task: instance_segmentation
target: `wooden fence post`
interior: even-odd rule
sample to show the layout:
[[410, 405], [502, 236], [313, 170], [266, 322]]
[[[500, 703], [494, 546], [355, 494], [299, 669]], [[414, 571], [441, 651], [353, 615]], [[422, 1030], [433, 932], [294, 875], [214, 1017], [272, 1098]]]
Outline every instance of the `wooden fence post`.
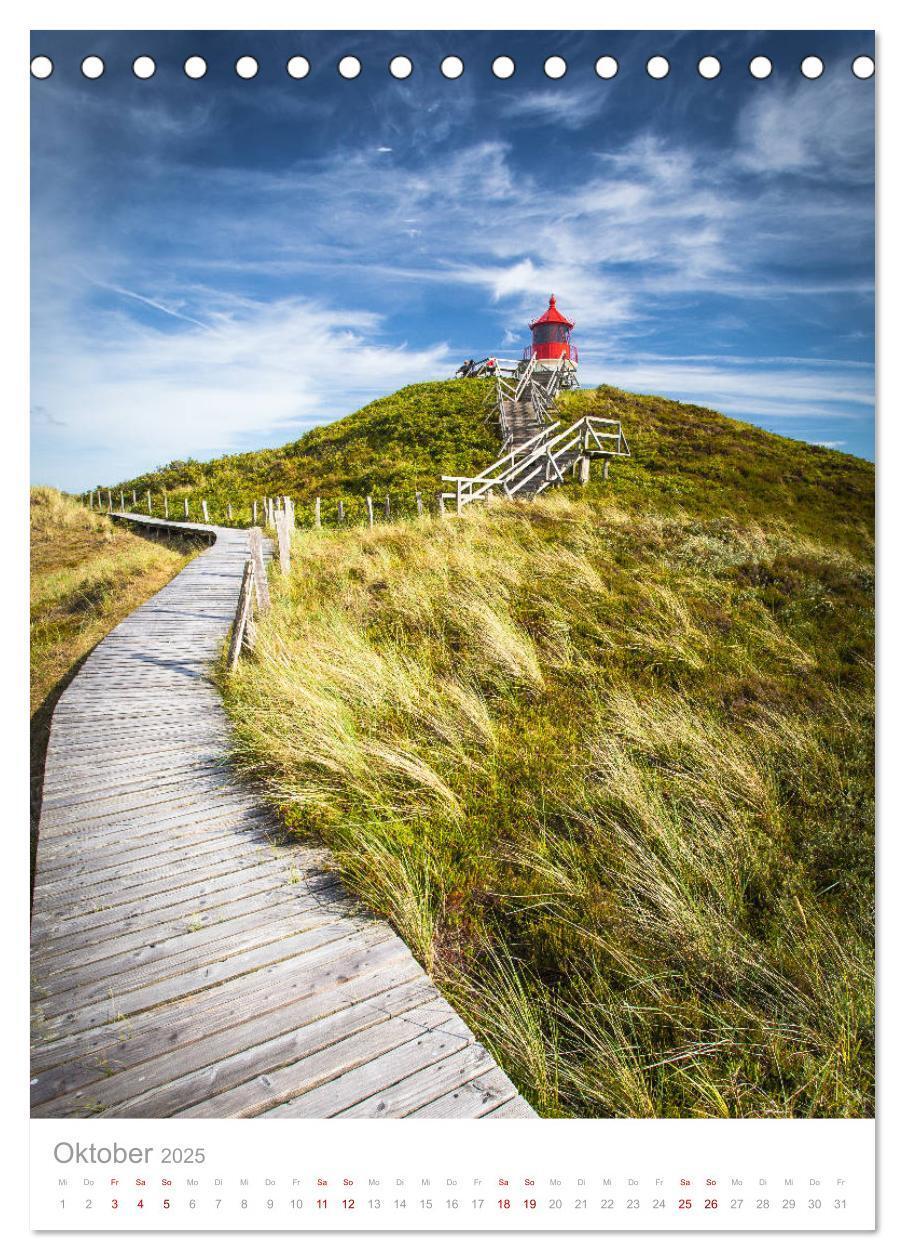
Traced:
[[203, 518], [205, 523], [209, 523], [209, 516], [208, 507], [206, 499], [202, 499], [202, 508]]
[[344, 507], [343, 501], [341, 499], [338, 503], [337, 516], [338, 524], [342, 524], [345, 518]]
[[163, 495], [164, 513], [164, 518], [168, 520], [169, 518], [169, 514], [168, 495], [165, 491]]
[[252, 565], [256, 599], [258, 607], [262, 612], [270, 611], [271, 605], [267, 576], [263, 555], [263, 537], [262, 530], [255, 525], [249, 532], [249, 546]]
[[316, 497], [314, 511], [314, 522], [315, 528], [319, 529], [321, 526], [321, 501], [320, 497]]
[[588, 483], [590, 478], [590, 458], [586, 455], [582, 455], [579, 460], [579, 473], [578, 477], [580, 484], [584, 485]]
[[227, 507], [227, 515], [230, 522], [233, 518], [233, 511], [231, 502], [228, 502]]
[[423, 504], [421, 491], [417, 490], [415, 494], [417, 513], [419, 516], [423, 514]]
[[391, 517], [391, 504], [390, 495], [387, 493], [384, 503], [384, 516], [386, 521], [390, 521]]
[[112, 512], [113, 505], [112, 502], [112, 493], [108, 490], [107, 494], [108, 496], [108, 511]]
[[133, 507], [137, 505], [137, 494], [134, 489], [132, 492], [132, 499]]
[[373, 528], [374, 524], [374, 519], [373, 502], [371, 496], [367, 496], [366, 500], [368, 517], [369, 528]]
[[227, 664], [229, 672], [233, 672], [237, 665], [242, 646], [249, 614], [253, 589], [252, 562], [249, 558], [245, 564], [237, 607], [232, 629], [232, 634], [228, 651]]
[[610, 466], [611, 461], [609, 459], [605, 459], [603, 465], [603, 480], [608, 480], [609, 476]]
[[446, 507], [444, 498], [442, 492], [438, 492], [436, 498], [437, 499], [438, 513], [441, 517], [446, 514]]
[[189, 502], [188, 498], [184, 498], [184, 519], [187, 521], [189, 518]]
[[152, 515], [152, 497], [151, 492], [149, 489], [147, 493], [148, 511], [148, 516]]
[[285, 575], [289, 573], [291, 568], [289, 520], [285, 509], [278, 509], [275, 513], [275, 523], [277, 535], [278, 555], [281, 573]]
[[120, 491], [120, 510], [124, 512], [124, 492]]
[[456, 514], [461, 516], [463, 507], [462, 500], [462, 483], [459, 479], [456, 484]]
[[253, 526], [257, 526], [257, 511], [258, 505], [257, 500], [254, 500], [253, 505], [252, 518]]

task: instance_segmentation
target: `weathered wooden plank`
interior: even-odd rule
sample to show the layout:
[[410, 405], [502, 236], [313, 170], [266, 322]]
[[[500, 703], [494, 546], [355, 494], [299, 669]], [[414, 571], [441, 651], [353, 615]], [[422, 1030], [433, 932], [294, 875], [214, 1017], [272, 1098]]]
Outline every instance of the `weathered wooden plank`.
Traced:
[[[383, 1085], [393, 1084], [433, 1063], [456, 1053], [467, 1044], [460, 1031], [460, 1020], [450, 1017], [450, 1009], [446, 1003], [434, 1001], [409, 1013], [384, 1033], [384, 1024], [364, 1034], [357, 1064], [350, 1061], [345, 1071], [314, 1089], [309, 1089], [267, 1113], [268, 1118], [306, 1118], [334, 1116], [359, 1101], [370, 1096]], [[354, 1037], [336, 1047], [337, 1053], [344, 1050]], [[406, 1035], [403, 1024], [408, 1024], [410, 1035]]]
[[[147, 1115], [149, 1106], [157, 1116], [174, 1116], [195, 1107], [208, 1107], [219, 1094], [242, 1087], [285, 1066], [318, 1054], [329, 1061], [331, 1047], [350, 1037], [388, 1023], [430, 999], [434, 988], [417, 968], [411, 969], [407, 978], [399, 971], [399, 983], [385, 986], [397, 978], [395, 969], [368, 976], [357, 988], [375, 987], [378, 993], [355, 1000], [351, 993], [347, 1004], [335, 990], [320, 993], [312, 1002], [293, 1006], [232, 1030], [217, 1041], [209, 1039], [192, 1054], [184, 1054], [185, 1065], [177, 1077], [145, 1099], [129, 1100], [109, 1108], [108, 1116]], [[222, 1058], [203, 1062], [212, 1046], [219, 1046]], [[155, 1059], [151, 1069], [157, 1071], [162, 1059]], [[190, 1070], [199, 1057], [204, 1066]], [[163, 1064], [164, 1071], [175, 1066]]]
[[[411, 1119], [479, 1118], [489, 1114], [494, 1110], [517, 1096], [514, 1087], [502, 1071], [494, 1065], [490, 1070], [475, 1077], [438, 1098], [408, 1113]], [[527, 1103], [519, 1099], [530, 1115], [535, 1115]]]
[[253, 1011], [266, 1011], [321, 987], [340, 986], [368, 967], [376, 951], [393, 946], [397, 951], [402, 943], [382, 930], [367, 928], [352, 936], [328, 942], [305, 954], [285, 959], [196, 995], [190, 1001], [175, 1003], [132, 1016], [127, 1028], [114, 1021], [88, 1029], [66, 1030], [56, 1037], [42, 1034], [34, 1040], [32, 1055], [33, 1072], [42, 1073], [76, 1061], [84, 1062], [114, 1050], [128, 1063], [146, 1060], [179, 1044], [187, 1044], [217, 1028], [238, 1023]]
[[229, 1116], [290, 1116], [307, 1092], [330, 1080], [341, 1077], [389, 1050], [426, 1034], [427, 1029], [445, 1021], [449, 1010], [438, 1010], [435, 1003], [429, 1001], [419, 1007], [344, 1038], [323, 1049], [249, 1080], [242, 1084], [177, 1113], [186, 1116], [211, 1118]]
[[[335, 1114], [340, 1118], [381, 1118], [407, 1116], [413, 1111], [466, 1084], [475, 1077], [487, 1073], [489, 1057], [486, 1050], [475, 1041], [448, 1057], [412, 1073], [393, 1084], [382, 1087], [368, 1097]], [[514, 1088], [497, 1068], [491, 1071], [496, 1071], [510, 1091]]]

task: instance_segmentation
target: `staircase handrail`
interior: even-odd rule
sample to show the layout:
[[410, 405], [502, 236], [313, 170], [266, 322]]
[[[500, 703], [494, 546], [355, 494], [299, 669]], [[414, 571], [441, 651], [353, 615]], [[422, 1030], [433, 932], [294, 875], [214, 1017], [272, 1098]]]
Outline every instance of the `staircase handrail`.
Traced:
[[[587, 451], [595, 450], [608, 457], [625, 457], [631, 454], [622, 429], [621, 421], [606, 417], [583, 416], [564, 429], [559, 421], [473, 477], [444, 476], [442, 480], [456, 483], [456, 493], [446, 493], [443, 498], [456, 498], [457, 508], [482, 497], [498, 486], [508, 497], [512, 497], [533, 480], [542, 461], [548, 463], [547, 476], [539, 490], [556, 481], [563, 482], [564, 474], [557, 460], [578, 446]], [[606, 449], [604, 441], [615, 441], [615, 449]], [[598, 431], [595, 425], [609, 427], [609, 432]]]

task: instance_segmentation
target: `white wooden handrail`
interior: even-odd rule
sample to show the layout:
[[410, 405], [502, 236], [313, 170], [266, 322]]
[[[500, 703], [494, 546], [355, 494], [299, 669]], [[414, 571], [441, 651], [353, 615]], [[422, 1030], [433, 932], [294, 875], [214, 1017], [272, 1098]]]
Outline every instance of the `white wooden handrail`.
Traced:
[[[622, 429], [621, 421], [605, 417], [583, 416], [564, 429], [556, 422], [475, 476], [467, 477], [444, 476], [442, 480], [455, 483], [456, 492], [447, 492], [442, 498], [455, 499], [457, 510], [478, 499], [484, 499], [497, 488], [510, 499], [536, 481], [535, 495], [555, 483], [562, 483], [568, 470], [579, 454], [606, 458], [629, 457], [631, 453]], [[575, 457], [567, 459], [574, 451]]]

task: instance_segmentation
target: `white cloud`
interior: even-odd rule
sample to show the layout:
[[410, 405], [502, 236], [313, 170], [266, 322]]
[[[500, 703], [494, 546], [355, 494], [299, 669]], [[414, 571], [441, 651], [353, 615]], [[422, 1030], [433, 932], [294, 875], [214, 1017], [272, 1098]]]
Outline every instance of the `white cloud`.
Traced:
[[872, 365], [844, 360], [761, 359], [736, 356], [717, 357], [625, 356], [617, 352], [608, 358], [595, 349], [585, 355], [581, 367], [581, 379], [588, 384], [604, 381], [634, 392], [651, 393], [712, 408], [741, 418], [821, 421], [854, 418], [873, 408], [874, 398]]
[[106, 315], [89, 339], [66, 324], [43, 328], [34, 365], [36, 418], [44, 424], [66, 425], [66, 431], [42, 441], [42, 459], [53, 471], [55, 483], [76, 489], [100, 481], [117, 480], [181, 456], [250, 447], [249, 435], [285, 433], [284, 441], [315, 423], [339, 417], [372, 398], [413, 381], [450, 375], [455, 365], [445, 343], [417, 350], [380, 340], [380, 319], [371, 312], [333, 310], [299, 300], [256, 304], [222, 295], [204, 324], [163, 330], [142, 325], [122, 311]]
[[546, 88], [517, 92], [507, 100], [501, 112], [506, 118], [546, 123], [561, 130], [572, 130], [580, 128], [602, 113], [605, 107], [605, 98], [600, 85], [595, 85], [588, 89]]
[[785, 87], [780, 80], [766, 85], [739, 116], [737, 162], [743, 168], [762, 175], [795, 174], [812, 176], [833, 184], [868, 182], [873, 176], [873, 100], [870, 88], [853, 80], [847, 70], [844, 82], [830, 72], [818, 81], [801, 81], [794, 87]]

